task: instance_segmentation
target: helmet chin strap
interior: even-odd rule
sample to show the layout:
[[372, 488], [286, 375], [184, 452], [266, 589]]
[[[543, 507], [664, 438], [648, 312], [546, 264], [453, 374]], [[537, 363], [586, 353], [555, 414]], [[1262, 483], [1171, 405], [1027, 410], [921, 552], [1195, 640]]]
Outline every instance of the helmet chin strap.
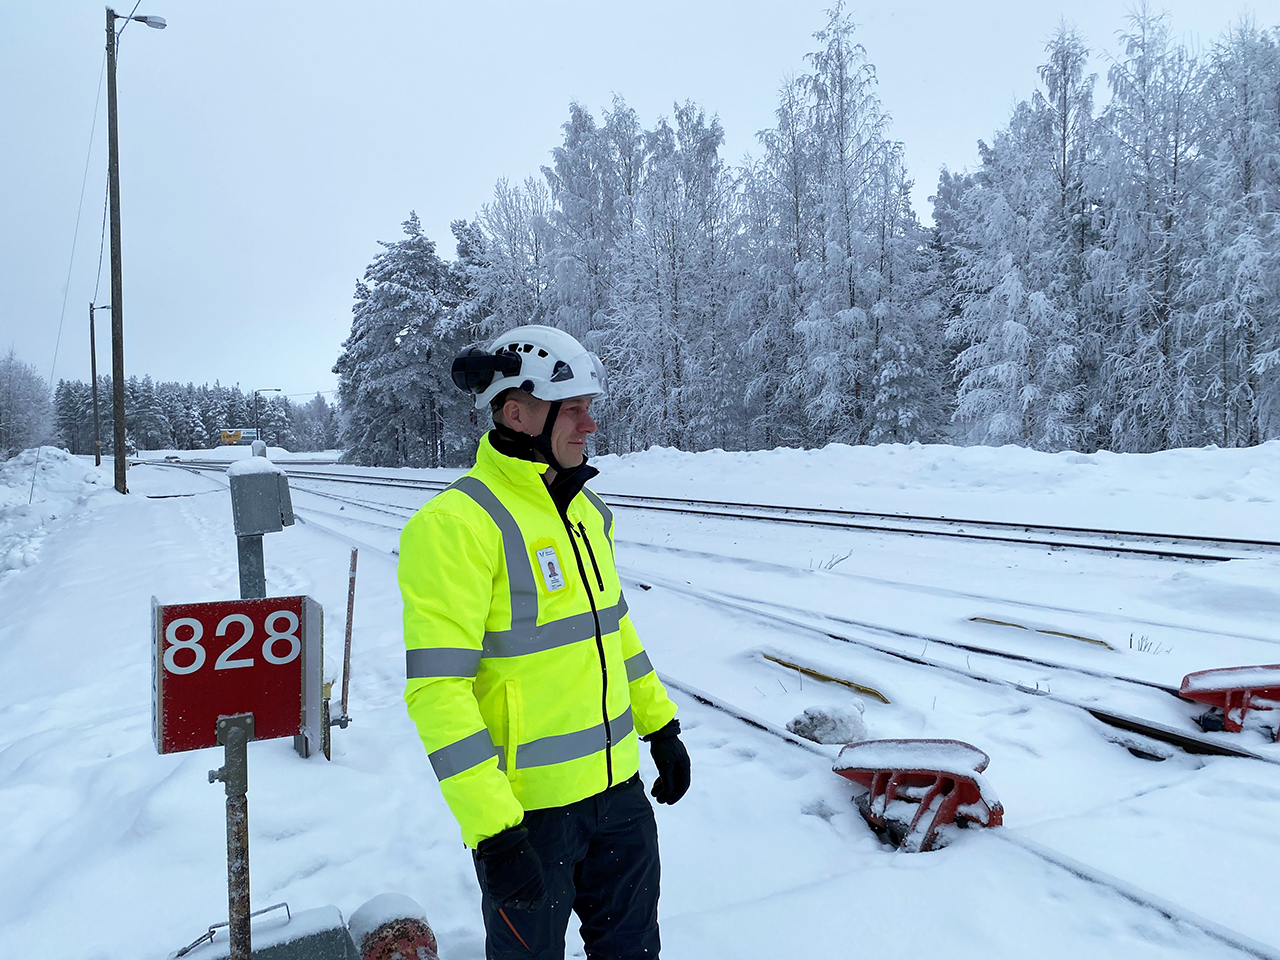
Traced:
[[566, 473], [575, 468], [566, 467], [560, 464], [553, 451], [551, 439], [553, 429], [560, 413], [562, 401], [551, 401], [542, 431], [536, 435], [521, 433], [501, 424], [495, 423], [494, 429], [521, 452], [530, 455], [524, 458], [532, 460], [534, 453], [541, 455], [550, 466], [559, 474]]

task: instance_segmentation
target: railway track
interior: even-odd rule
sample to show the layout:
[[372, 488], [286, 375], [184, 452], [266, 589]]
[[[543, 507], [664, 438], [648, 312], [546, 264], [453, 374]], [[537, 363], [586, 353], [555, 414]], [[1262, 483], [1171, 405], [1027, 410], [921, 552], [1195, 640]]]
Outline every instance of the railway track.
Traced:
[[[939, 646], [1004, 661], [1026, 664], [1158, 691], [1177, 697], [1177, 688], [1164, 684], [1105, 672], [874, 623], [798, 609], [755, 598], [699, 590], [690, 586], [646, 575], [631, 582], [648, 587], [660, 583], [663, 588], [714, 605], [735, 610], [790, 629], [798, 629], [859, 646], [918, 665], [964, 676], [972, 680], [1013, 688], [1021, 693], [1044, 697], [1085, 711], [1107, 725], [1194, 753], [1249, 758], [1280, 765], [1280, 761], [1198, 733], [1191, 733], [1125, 713], [1055, 695], [1048, 690], [1032, 689], [1011, 680], [911, 653], [887, 644], [830, 630], [812, 623], [813, 618], [887, 638], [906, 639]], [[407, 519], [414, 509], [300, 488], [299, 491], [385, 514], [398, 520]], [[330, 518], [395, 531], [400, 525], [327, 514]], [[226, 464], [186, 464], [170, 463], [162, 465], [224, 472]], [[305, 523], [350, 541], [354, 538], [308, 519], [302, 514]], [[307, 471], [295, 473], [296, 480], [309, 479]], [[394, 555], [380, 547], [373, 548]]]
[[[1177, 687], [1140, 678], [1128, 677], [1061, 662], [844, 617], [816, 613], [763, 600], [699, 590], [688, 585], [646, 576], [628, 578], [635, 586], [650, 587], [656, 585], [707, 603], [741, 612], [792, 630], [798, 629], [857, 646], [924, 667], [960, 675], [975, 681], [993, 684], [1083, 710], [1106, 725], [1181, 749], [1187, 753], [1246, 758], [1279, 765], [1280, 761], [1200, 733], [1189, 732], [1119, 711], [1065, 697], [991, 674], [917, 655], [885, 643], [814, 625], [814, 619], [892, 639], [917, 641], [984, 657], [1014, 663], [1028, 664], [1071, 674], [1156, 691], [1178, 698]], [[393, 525], [326, 514], [330, 518], [396, 530]], [[304, 518], [304, 522], [349, 541], [352, 537]], [[328, 494], [332, 498], [366, 506], [359, 501]], [[393, 556], [393, 552], [374, 547]], [[772, 657], [775, 663], [784, 658]]]
[[[611, 507], [718, 519], [747, 520], [886, 534], [943, 537], [971, 541], [1028, 546], [1052, 550], [1082, 550], [1116, 555], [1198, 562], [1220, 562], [1280, 552], [1280, 541], [1223, 538], [1069, 526], [1061, 526], [823, 508], [604, 493]], [[449, 484], [426, 479], [351, 474], [298, 468], [310, 462], [292, 461], [291, 479], [437, 493]], [[191, 460], [174, 462], [144, 461], [151, 465], [177, 466], [200, 470], [225, 471], [228, 462]]]
[[[1055, 605], [982, 594], [959, 593], [910, 582], [836, 572], [836, 576], [847, 577], [876, 585], [926, 594], [936, 593], [949, 599], [958, 598], [979, 603], [1005, 605], [1030, 610], [1047, 617], [1064, 614], [1110, 619], [1111, 615]], [[324, 514], [335, 520], [383, 529], [396, 533], [417, 508], [299, 488], [303, 492], [396, 518], [400, 523], [383, 523], [350, 515]], [[776, 569], [782, 575], [813, 572], [812, 568], [746, 558], [731, 554], [710, 553], [623, 538], [616, 542], [648, 550], [668, 552], [687, 557]], [[1280, 643], [1273, 638], [1129, 616], [1122, 619], [1126, 628], [1170, 629], [1269, 644]], [[943, 643], [974, 653], [985, 653], [1053, 668], [1069, 669], [1083, 674], [1089, 671], [1059, 663], [1019, 655], [1012, 652], [934, 639], [929, 642]], [[819, 614], [833, 622], [888, 631], [892, 630], [828, 614]], [[1150, 684], [1175, 694], [1177, 690], [1169, 685]], [[986, 620], [991, 623], [1009, 625], [999, 620]], [[1085, 640], [1074, 634], [1058, 634]], [[793, 612], [815, 614], [793, 608]], [[1110, 677], [1099, 672], [1097, 677]], [[1104, 646], [1101, 641], [1090, 641]]]
[[[1083, 702], [965, 666], [943, 662], [865, 637], [826, 629], [802, 618], [779, 612], [780, 605], [754, 599], [697, 589], [690, 585], [648, 577], [624, 577], [642, 590], [655, 586], [708, 604], [751, 616], [769, 624], [806, 632], [867, 649], [903, 661], [980, 682], [995, 685], [1085, 711], [1104, 724], [1182, 749], [1187, 753], [1247, 758], [1278, 765], [1280, 761], [1201, 733], [1190, 732], [1090, 703]], [[807, 614], [813, 618], [840, 622], [866, 632], [923, 642], [956, 649], [1011, 662], [1030, 663], [1080, 675], [1158, 691], [1177, 698], [1177, 689], [1166, 685], [977, 646], [906, 630], [819, 614]]]

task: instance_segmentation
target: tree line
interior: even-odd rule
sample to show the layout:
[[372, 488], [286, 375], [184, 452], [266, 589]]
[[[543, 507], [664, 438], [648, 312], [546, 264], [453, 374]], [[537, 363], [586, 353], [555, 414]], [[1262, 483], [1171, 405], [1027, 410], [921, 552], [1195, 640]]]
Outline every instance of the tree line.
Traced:
[[[253, 397], [232, 386], [153, 381], [150, 376], [131, 377], [125, 381], [126, 436], [133, 449], [207, 449], [220, 443], [222, 429], [261, 426], [261, 435], [269, 445], [292, 451], [337, 449], [339, 424], [336, 410], [319, 392], [307, 403], [295, 403], [287, 396], [260, 394], [255, 412]], [[80, 456], [94, 453], [94, 421], [91, 383], [78, 380], [60, 380], [53, 392], [36, 369], [20, 360], [12, 349], [0, 359], [0, 461], [39, 444], [52, 443]], [[112, 453], [113, 432], [112, 381], [108, 375], [98, 377], [99, 435], [104, 456]]]
[[[205, 449], [218, 445], [223, 428], [251, 428], [260, 423], [261, 436], [268, 444], [292, 451], [336, 449], [338, 441], [338, 422], [334, 408], [320, 394], [300, 405], [279, 394], [258, 394], [256, 411], [252, 394], [245, 395], [237, 385], [231, 386], [153, 381], [150, 376], [132, 377], [125, 379], [126, 437], [140, 450], [171, 449]], [[94, 427], [91, 383], [78, 380], [60, 380], [53, 393], [53, 420], [56, 442], [74, 454], [93, 454]], [[99, 429], [104, 454], [110, 455], [113, 435], [112, 381], [108, 375], [98, 377]]]
[[456, 257], [446, 261], [411, 213], [400, 240], [386, 242], [357, 285], [351, 332], [338, 361], [345, 456], [356, 463], [432, 465], [467, 463], [484, 422], [448, 380], [449, 362], [465, 345], [520, 323], [547, 323], [568, 330], [602, 355], [611, 373], [611, 395], [599, 403], [598, 452], [624, 452], [662, 444], [689, 450], [886, 442], [1010, 442], [1040, 449], [1148, 451], [1188, 445], [1248, 446], [1280, 434], [1280, 67], [1277, 33], [1241, 21], [1202, 54], [1172, 40], [1167, 19], [1142, 8], [1130, 15], [1116, 53], [1104, 54], [1109, 100], [1095, 110], [1087, 44], [1065, 23], [1046, 46], [1038, 90], [980, 150], [974, 170], [939, 175], [931, 228], [923, 227], [910, 204], [911, 177], [876, 90], [875, 70], [841, 5], [836, 5], [799, 73], [780, 84], [774, 126], [759, 134], [759, 154], [731, 167], [720, 155], [724, 135], [717, 118], [688, 101], [648, 129], [620, 97], [599, 118], [573, 103], [551, 163], [521, 182], [500, 181], [476, 218], [452, 223]]

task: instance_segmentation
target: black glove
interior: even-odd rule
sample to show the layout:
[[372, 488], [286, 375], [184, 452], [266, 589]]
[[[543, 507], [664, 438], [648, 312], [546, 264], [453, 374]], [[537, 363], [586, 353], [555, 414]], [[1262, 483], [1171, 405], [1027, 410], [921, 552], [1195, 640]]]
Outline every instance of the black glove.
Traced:
[[678, 719], [673, 719], [661, 729], [641, 738], [650, 744], [651, 755], [659, 774], [650, 791], [657, 802], [663, 804], [674, 804], [686, 793], [690, 785], [690, 762], [687, 750], [679, 738], [680, 728]]
[[515, 826], [480, 842], [476, 848], [476, 856], [483, 866], [484, 883], [488, 894], [499, 905], [521, 910], [533, 910], [543, 905], [548, 895], [541, 860], [528, 840], [528, 830], [522, 826]]

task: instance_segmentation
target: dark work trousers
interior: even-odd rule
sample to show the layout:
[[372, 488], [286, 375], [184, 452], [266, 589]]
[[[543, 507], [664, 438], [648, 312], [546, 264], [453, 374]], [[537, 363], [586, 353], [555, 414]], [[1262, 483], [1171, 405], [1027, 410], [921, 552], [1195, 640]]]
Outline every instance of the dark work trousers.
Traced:
[[[656, 960], [660, 954], [657, 914], [660, 875], [656, 822], [639, 774], [596, 795], [566, 806], [525, 812], [523, 823], [543, 864], [548, 894], [546, 904], [534, 912], [500, 907], [484, 892], [482, 898], [487, 960], [562, 960], [570, 910], [577, 914], [588, 960]], [[481, 890], [485, 892], [484, 865], [476, 861]]]

